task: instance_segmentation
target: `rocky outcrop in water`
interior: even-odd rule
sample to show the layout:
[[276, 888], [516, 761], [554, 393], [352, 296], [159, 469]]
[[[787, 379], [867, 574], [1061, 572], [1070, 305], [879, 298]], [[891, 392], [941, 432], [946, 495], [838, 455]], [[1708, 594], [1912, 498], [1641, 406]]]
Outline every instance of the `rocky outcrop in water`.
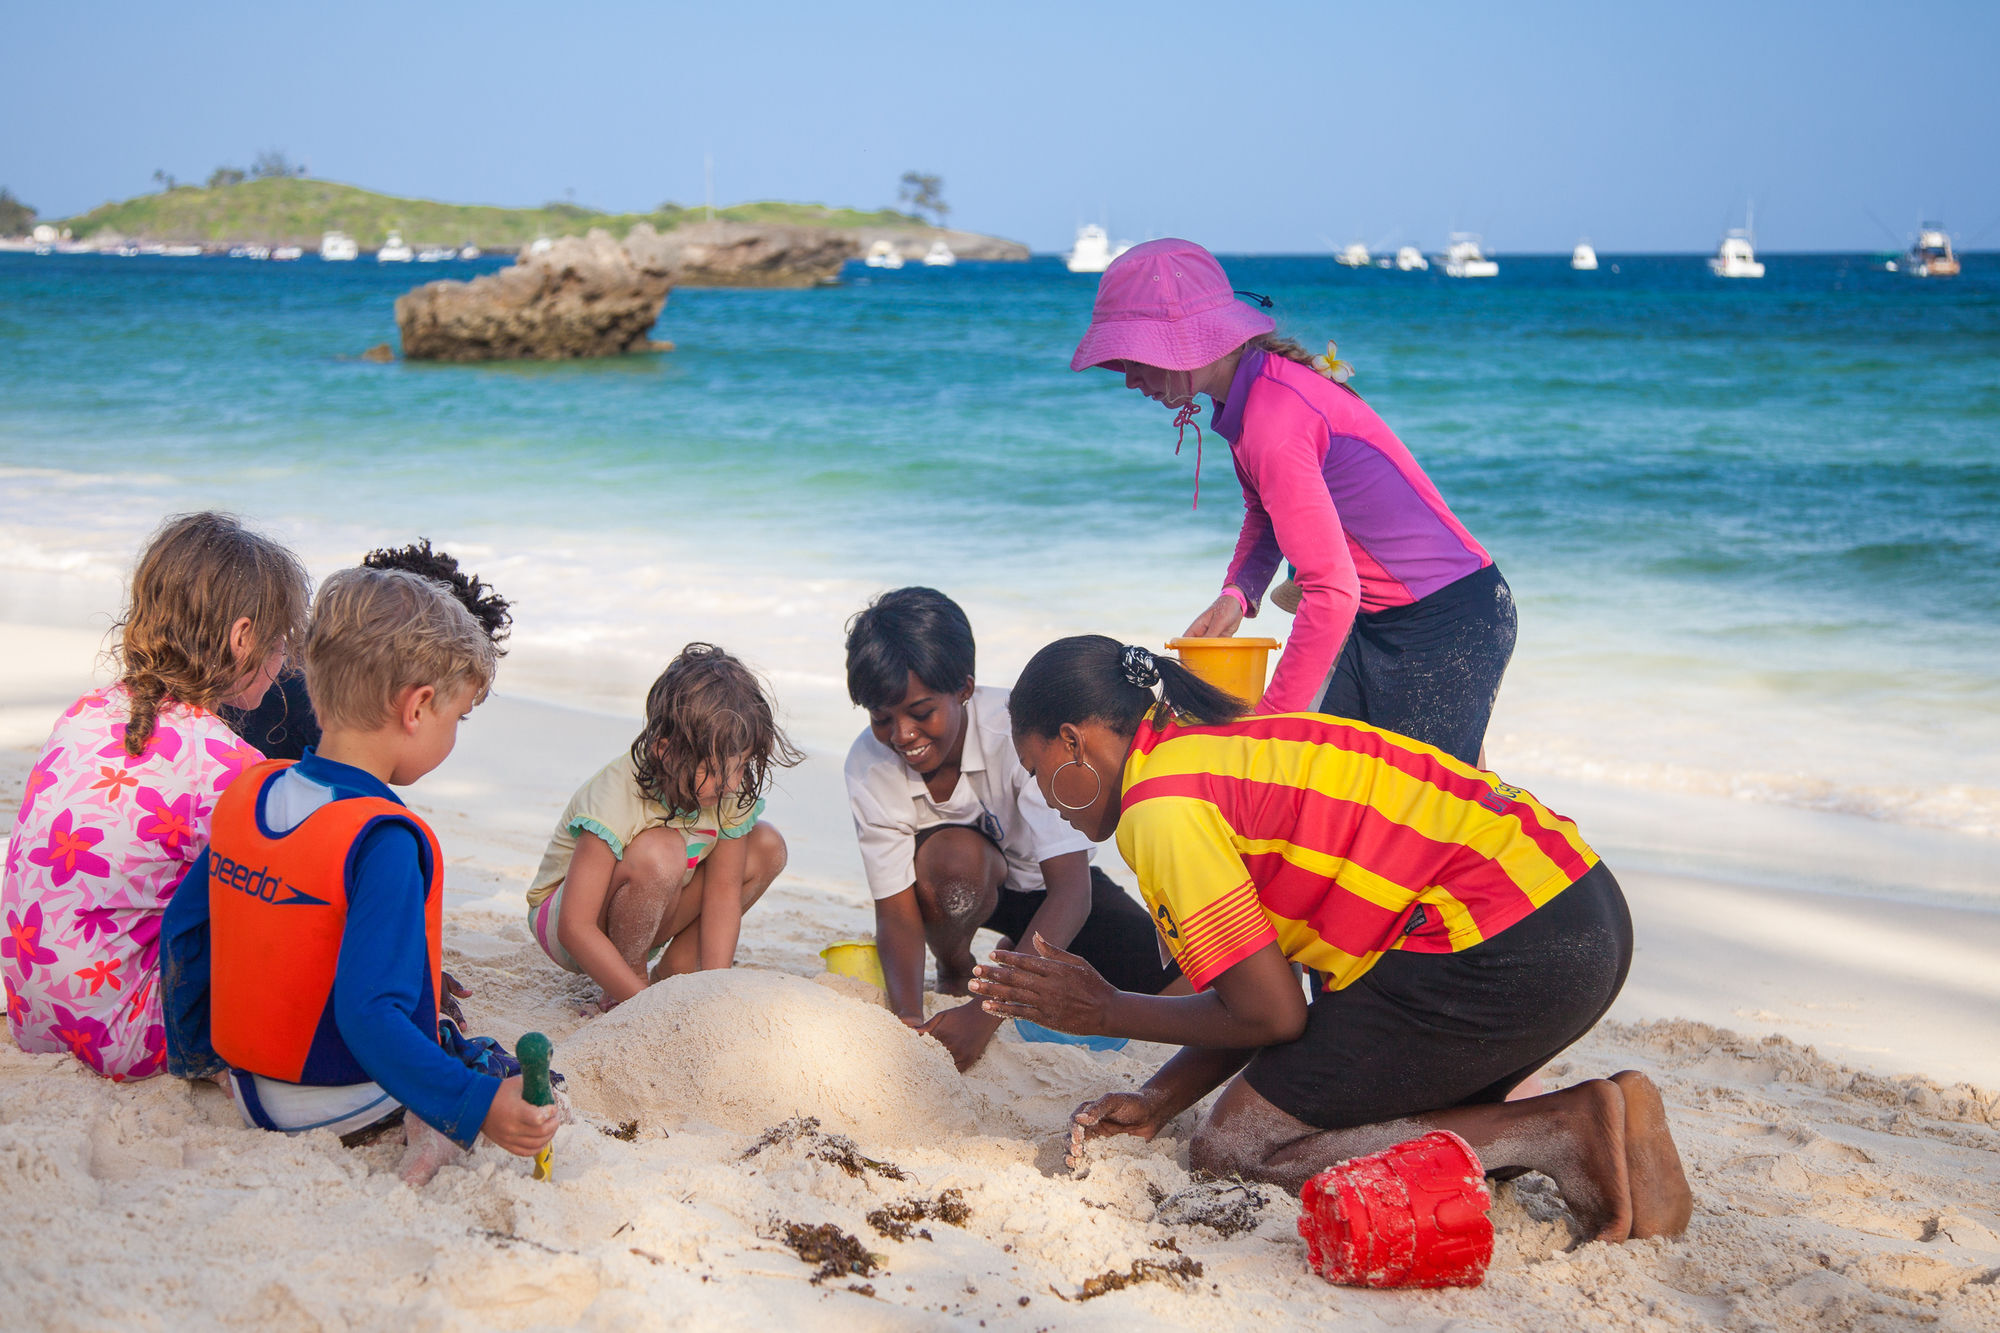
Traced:
[[661, 234], [643, 222], [632, 229], [625, 246], [636, 262], [669, 273], [676, 285], [694, 287], [745, 287], [788, 288], [809, 287], [835, 279], [845, 261], [863, 253], [853, 232], [827, 228], [714, 221], [687, 225]]
[[673, 281], [667, 268], [649, 254], [636, 255], [603, 231], [594, 229], [584, 238], [563, 238], [541, 253], [524, 253], [515, 265], [467, 282], [432, 281], [397, 299], [395, 312], [406, 359], [463, 362], [516, 359], [565, 359], [606, 356], [653, 348], [648, 336], [663, 307]]

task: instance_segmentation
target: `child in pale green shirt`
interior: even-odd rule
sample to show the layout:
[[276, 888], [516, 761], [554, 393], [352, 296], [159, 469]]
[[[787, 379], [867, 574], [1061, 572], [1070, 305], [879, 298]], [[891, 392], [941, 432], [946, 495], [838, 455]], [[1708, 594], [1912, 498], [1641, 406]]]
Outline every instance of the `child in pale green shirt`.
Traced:
[[775, 723], [770, 702], [756, 678], [739, 660], [711, 644], [688, 644], [648, 691], [646, 725], [628, 753], [612, 760], [577, 791], [564, 810], [527, 894], [530, 930], [552, 960], [569, 971], [587, 974], [603, 989], [606, 1010], [667, 975], [732, 966], [744, 911], [757, 901], [787, 863], [786, 844], [776, 828], [761, 819], [770, 770], [801, 758]]

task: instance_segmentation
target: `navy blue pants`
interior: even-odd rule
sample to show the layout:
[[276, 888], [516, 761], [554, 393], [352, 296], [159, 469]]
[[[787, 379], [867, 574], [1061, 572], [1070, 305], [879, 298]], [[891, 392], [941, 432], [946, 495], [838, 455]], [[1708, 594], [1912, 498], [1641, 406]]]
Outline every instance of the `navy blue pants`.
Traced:
[[1452, 583], [1407, 606], [1357, 615], [1316, 711], [1351, 718], [1425, 742], [1469, 764], [1477, 765], [1490, 715], [1515, 644], [1517, 619], [1511, 591], [1496, 566], [1489, 566]]

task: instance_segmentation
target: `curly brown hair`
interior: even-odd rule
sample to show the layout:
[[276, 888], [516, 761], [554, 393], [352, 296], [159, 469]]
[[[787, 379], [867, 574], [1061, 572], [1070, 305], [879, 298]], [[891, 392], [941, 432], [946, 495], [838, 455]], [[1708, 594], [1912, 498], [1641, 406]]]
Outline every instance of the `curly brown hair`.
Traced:
[[511, 632], [512, 618], [509, 601], [475, 574], [461, 570], [459, 561], [449, 553], [434, 548], [428, 538], [420, 538], [404, 547], [372, 549], [361, 561], [363, 567], [380, 570], [401, 569], [445, 585], [456, 599], [470, 612], [498, 648]]
[[[169, 701], [213, 711], [275, 650], [287, 652], [303, 639], [310, 593], [306, 572], [295, 555], [281, 544], [245, 528], [233, 516], [214, 511], [170, 516], [152, 537], [136, 565], [126, 610], [113, 627], [121, 636], [112, 654], [131, 703], [124, 744], [128, 756], [139, 757], [152, 737], [160, 709]], [[243, 660], [230, 651], [232, 626], [247, 617], [251, 637]]]
[[699, 805], [700, 769], [722, 774], [738, 757], [744, 760], [743, 780], [734, 795], [746, 804], [764, 795], [772, 767], [790, 767], [804, 759], [777, 724], [764, 685], [739, 659], [713, 644], [699, 642], [687, 644], [652, 685], [647, 698], [645, 727], [630, 747], [639, 789], [671, 811], [694, 811]]

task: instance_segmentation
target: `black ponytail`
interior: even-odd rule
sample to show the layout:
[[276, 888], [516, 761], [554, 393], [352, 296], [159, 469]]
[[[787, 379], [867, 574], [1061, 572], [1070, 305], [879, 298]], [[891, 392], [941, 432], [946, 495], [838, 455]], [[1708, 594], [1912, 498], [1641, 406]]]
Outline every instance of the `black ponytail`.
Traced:
[[[1156, 657], [1144, 648], [1128, 647], [1102, 634], [1064, 638], [1041, 649], [1023, 670], [1012, 691], [1009, 706], [1014, 734], [1054, 738], [1063, 724], [1096, 720], [1129, 737], [1151, 709], [1162, 703], [1181, 720], [1213, 725], [1233, 721], [1250, 711], [1249, 704], [1201, 679], [1172, 657]], [[1160, 691], [1156, 699], [1152, 686], [1156, 682]]]

